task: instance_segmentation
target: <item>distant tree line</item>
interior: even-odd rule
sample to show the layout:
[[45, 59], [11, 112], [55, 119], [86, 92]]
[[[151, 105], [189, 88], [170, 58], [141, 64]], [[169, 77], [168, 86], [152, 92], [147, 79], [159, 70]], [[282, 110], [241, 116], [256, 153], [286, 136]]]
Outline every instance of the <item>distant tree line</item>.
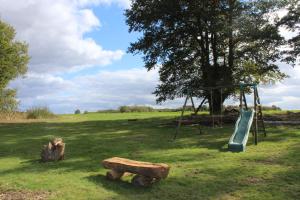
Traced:
[[[182, 107], [178, 108], [154, 108], [150, 106], [139, 106], [136, 105], [132, 106], [121, 106], [117, 109], [98, 110], [97, 113], [122, 113], [141, 112], [177, 112], [182, 111]], [[262, 110], [281, 110], [281, 108], [275, 105], [271, 105], [273, 106], [263, 106]], [[228, 105], [224, 106], [224, 109], [239, 109], [239, 106], [235, 105]], [[203, 105], [200, 111], [205, 112], [209, 112], [209, 108], [207, 105]], [[194, 110], [195, 109], [191, 106], [186, 106], [185, 111], [188, 111], [193, 112]], [[78, 114], [80, 114], [80, 110], [78, 109], [73, 113]], [[86, 111], [85, 110], [84, 114], [88, 114], [90, 112]]]
[[121, 113], [134, 112], [151, 112], [155, 111], [155, 109], [149, 106], [121, 106], [120, 108], [119, 106], [119, 110]]

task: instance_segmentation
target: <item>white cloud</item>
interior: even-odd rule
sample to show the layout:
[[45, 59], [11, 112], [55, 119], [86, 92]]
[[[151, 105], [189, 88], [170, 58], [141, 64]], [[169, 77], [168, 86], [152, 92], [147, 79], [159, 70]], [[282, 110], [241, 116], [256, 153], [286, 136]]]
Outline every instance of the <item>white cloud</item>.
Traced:
[[275, 105], [280, 107], [284, 109], [300, 109], [300, 104], [296, 102], [296, 98], [300, 103], [300, 92], [298, 88], [299, 88], [300, 78], [300, 70], [299, 66], [293, 67], [287, 64], [282, 63], [278, 63], [282, 71], [290, 76], [290, 77], [286, 79], [281, 82], [274, 84], [276, 85], [262, 86], [260, 87], [260, 91], [262, 103], [265, 105]]
[[[29, 107], [39, 105], [44, 106], [48, 106], [57, 113], [71, 113], [76, 109], [95, 111], [101, 109], [107, 109], [116, 108], [122, 105], [145, 105], [158, 106], [155, 102], [155, 97], [152, 93], [155, 89], [158, 82], [158, 71], [153, 71], [147, 72], [147, 69], [127, 69], [129, 70], [109, 71], [101, 71], [92, 75], [79, 76], [70, 80], [66, 80], [56, 75], [29, 73], [25, 79], [19, 79], [11, 83], [11, 87], [18, 89], [18, 97], [21, 101], [21, 107], [23, 110]], [[282, 68], [289, 72], [292, 77], [282, 82], [272, 86], [260, 86], [259, 91], [261, 101], [263, 105], [277, 105], [284, 109], [300, 109], [300, 91], [298, 90], [300, 77], [300, 69], [289, 67], [286, 65], [282, 65]], [[164, 102], [160, 107], [180, 107], [183, 103], [184, 99], [175, 99], [177, 100]], [[253, 97], [248, 97], [249, 104], [253, 102]], [[229, 100], [227, 102], [232, 104], [235, 101]]]
[[14, 88], [18, 89], [18, 94], [22, 99], [27, 98], [34, 100], [34, 98], [39, 98], [44, 97], [48, 95], [58, 95], [61, 93], [66, 93], [67, 89], [75, 86], [71, 81], [67, 81], [60, 77], [47, 74], [28, 73], [24, 79], [18, 79], [12, 82], [11, 85]]
[[75, 0], [73, 1], [77, 3], [77, 5], [81, 6], [92, 5], [110, 5], [114, 3], [118, 5], [123, 8], [129, 8], [131, 4], [131, 0]]
[[6, 0], [0, 0], [0, 13], [1, 19], [14, 26], [17, 32], [17, 39], [26, 41], [29, 45], [29, 51], [31, 58], [29, 68], [31, 72], [42, 73], [59, 73], [87, 68], [95, 65], [100, 66], [107, 65], [116, 60], [121, 59], [124, 53], [122, 50], [105, 50], [91, 38], [86, 38], [85, 34], [96, 29], [100, 28], [101, 24], [99, 20], [88, 6], [94, 2], [99, 4], [120, 3], [124, 1], [112, 1], [102, 0], [87, 1], [61, 0], [57, 1], [47, 0], [32, 0], [28, 1]]
[[25, 79], [19, 79], [11, 83], [11, 87], [18, 89], [18, 98], [22, 101], [21, 108], [23, 110], [29, 107], [39, 105], [43, 106], [47, 105], [54, 111], [60, 113], [70, 113], [78, 108], [82, 110], [94, 110], [114, 108], [123, 105], [131, 105], [135, 104], [144, 105], [155, 105], [155, 96], [151, 94], [155, 88], [158, 81], [158, 76], [157, 71], [153, 71], [149, 72], [145, 69], [129, 69], [131, 70], [107, 71], [102, 71], [92, 75], [80, 76], [69, 80], [65, 80], [59, 76], [53, 75], [36, 74], [32, 73], [28, 74]]

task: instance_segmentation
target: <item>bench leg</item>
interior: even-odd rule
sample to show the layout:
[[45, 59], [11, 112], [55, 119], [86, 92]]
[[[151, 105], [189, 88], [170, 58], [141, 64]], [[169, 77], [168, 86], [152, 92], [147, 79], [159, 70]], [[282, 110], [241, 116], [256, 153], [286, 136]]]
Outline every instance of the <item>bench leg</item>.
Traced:
[[155, 178], [154, 180], [153, 178], [153, 183], [156, 183], [161, 181], [161, 178]]
[[153, 178], [139, 175], [135, 175], [132, 179], [132, 181], [131, 181], [134, 186], [139, 186], [146, 187], [151, 186], [154, 181], [154, 179]]
[[123, 176], [124, 172], [117, 171], [115, 170], [110, 170], [112, 171], [108, 171], [106, 175], [107, 179], [112, 180], [117, 180], [121, 178]]

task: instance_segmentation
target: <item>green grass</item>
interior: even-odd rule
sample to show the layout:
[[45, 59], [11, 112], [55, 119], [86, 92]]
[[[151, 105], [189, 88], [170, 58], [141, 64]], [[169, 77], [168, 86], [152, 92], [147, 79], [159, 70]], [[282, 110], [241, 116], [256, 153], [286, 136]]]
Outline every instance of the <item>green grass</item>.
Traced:
[[[251, 136], [249, 140], [246, 153], [232, 153], [227, 151], [227, 143], [234, 127], [228, 126], [221, 128], [205, 128], [204, 133], [200, 135], [197, 127], [183, 127], [176, 142], [171, 140], [174, 133], [174, 127], [166, 124], [180, 113], [156, 113], [94, 113], [82, 115], [62, 115], [55, 119], [40, 122], [0, 124], [0, 191], [9, 189], [51, 192], [50, 199], [114, 199], [118, 200], [145, 199], [161, 199], [165, 200], [198, 199], [299, 199], [300, 192], [300, 127], [267, 127], [268, 134], [266, 138], [261, 137], [258, 146], [253, 145]], [[146, 161], [168, 163], [171, 167], [169, 177], [150, 188], [136, 188], [129, 184], [130, 177], [125, 177], [122, 182], [112, 182], [105, 179], [106, 170], [101, 166], [101, 160], [113, 156], [117, 156]], [[38, 162], [41, 146], [54, 136], [62, 137], [66, 143], [66, 160], [52, 163], [42, 163]], [[128, 121], [128, 119], [140, 119], [137, 121]]]
[[275, 115], [280, 114], [278, 115], [283, 115], [291, 113], [299, 113], [300, 111], [300, 110], [263, 110], [263, 113], [267, 115]]

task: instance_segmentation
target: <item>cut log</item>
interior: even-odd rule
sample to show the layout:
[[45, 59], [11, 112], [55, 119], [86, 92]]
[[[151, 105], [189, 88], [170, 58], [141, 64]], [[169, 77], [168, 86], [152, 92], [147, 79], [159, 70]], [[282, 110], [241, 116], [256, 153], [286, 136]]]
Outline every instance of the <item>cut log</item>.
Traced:
[[169, 172], [170, 167], [166, 164], [158, 163], [154, 163], [144, 162], [126, 159], [117, 157], [113, 157], [102, 161], [102, 163], [105, 168], [114, 170], [120, 172], [128, 172], [140, 175], [144, 177], [148, 177], [152, 179], [163, 179], [167, 177]]
[[132, 183], [134, 186], [143, 187], [148, 187], [152, 185], [155, 181], [155, 179], [153, 178], [140, 175], [137, 175], [132, 178]]
[[121, 178], [123, 176], [124, 172], [116, 171], [117, 170], [112, 170], [108, 172], [107, 171], [106, 177], [110, 180], [117, 180]]
[[54, 161], [63, 160], [64, 158], [65, 144], [61, 138], [56, 138], [54, 139], [47, 144], [49, 145], [44, 145], [44, 146], [41, 153], [41, 160], [44, 162], [50, 161]]

